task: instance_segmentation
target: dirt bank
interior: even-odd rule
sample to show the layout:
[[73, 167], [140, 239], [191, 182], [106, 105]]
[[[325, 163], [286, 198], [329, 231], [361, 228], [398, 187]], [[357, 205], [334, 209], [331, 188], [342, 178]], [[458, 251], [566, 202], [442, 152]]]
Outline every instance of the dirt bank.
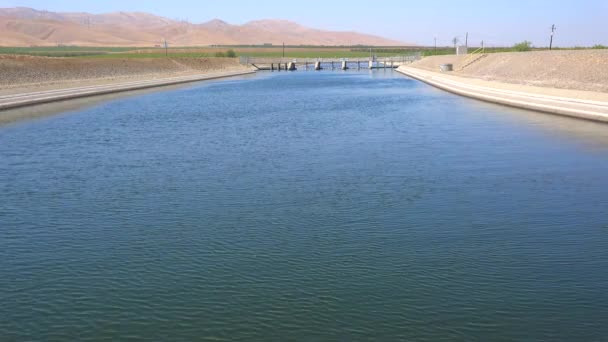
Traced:
[[105, 84], [135, 80], [144, 80], [216, 72], [248, 70], [240, 65], [236, 59], [222, 58], [134, 58], [124, 59], [102, 58], [56, 58], [21, 56], [5, 56], [0, 56], [0, 94], [10, 94], [33, 91]]
[[466, 57], [452, 55], [427, 57], [409, 66], [432, 71], [439, 71], [439, 64], [450, 63], [454, 64], [454, 71], [448, 74], [464, 77], [476, 78], [484, 80], [553, 88], [603, 92], [608, 92], [608, 50], [574, 50], [570, 51], [554, 51], [520, 52], [488, 54], [483, 58], [461, 70]]

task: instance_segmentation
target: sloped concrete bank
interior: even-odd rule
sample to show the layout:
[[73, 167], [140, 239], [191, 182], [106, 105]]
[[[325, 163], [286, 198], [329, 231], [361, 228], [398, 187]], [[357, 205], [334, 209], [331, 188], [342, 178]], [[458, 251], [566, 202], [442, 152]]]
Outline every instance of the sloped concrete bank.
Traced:
[[429, 71], [438, 72], [440, 64], [453, 64], [454, 68], [452, 75], [499, 82], [549, 88], [587, 91], [608, 93], [608, 49], [593, 49], [589, 50], [564, 50], [493, 53], [478, 55], [479, 59], [470, 55], [464, 56], [446, 55], [426, 57], [411, 64], [412, 67]]
[[608, 123], [608, 93], [565, 89], [558, 89], [515, 84], [510, 84], [445, 74], [402, 65], [397, 71], [405, 75], [452, 93], [497, 104], [578, 118]]
[[242, 70], [238, 71], [231, 71], [211, 73], [172, 77], [117, 83], [62, 89], [32, 92], [15, 94], [0, 96], [0, 110], [3, 110], [65, 100], [130, 91], [192, 82], [217, 79], [245, 75], [255, 73], [253, 70]]

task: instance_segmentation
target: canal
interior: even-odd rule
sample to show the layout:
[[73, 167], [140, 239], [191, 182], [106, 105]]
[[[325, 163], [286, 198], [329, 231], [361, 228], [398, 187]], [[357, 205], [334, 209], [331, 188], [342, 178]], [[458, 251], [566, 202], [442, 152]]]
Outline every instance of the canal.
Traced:
[[123, 338], [188, 341], [205, 339], [254, 340], [520, 340], [602, 340], [608, 332], [608, 125], [501, 107], [448, 94], [388, 70], [340, 72], [261, 73], [255, 76], [202, 83], [111, 100], [56, 115], [0, 126], [0, 335], [2, 340], [98, 340]]

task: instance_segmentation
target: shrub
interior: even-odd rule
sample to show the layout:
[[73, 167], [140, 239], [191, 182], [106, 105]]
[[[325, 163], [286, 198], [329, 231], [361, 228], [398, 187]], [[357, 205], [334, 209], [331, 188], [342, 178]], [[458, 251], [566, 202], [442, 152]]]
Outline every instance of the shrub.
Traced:
[[225, 53], [223, 52], [216, 52], [215, 55], [215, 57], [221, 58], [226, 57]]
[[516, 44], [513, 47], [514, 50], [520, 52], [530, 51], [532, 43], [528, 41], [523, 41], [523, 42]]
[[608, 47], [604, 46], [605, 45], [597, 44], [599, 45], [595, 45], [591, 48], [596, 49], [607, 49]]
[[233, 50], [231, 49], [226, 52], [226, 57], [231, 58], [236, 58], [237, 56], [236, 52]]

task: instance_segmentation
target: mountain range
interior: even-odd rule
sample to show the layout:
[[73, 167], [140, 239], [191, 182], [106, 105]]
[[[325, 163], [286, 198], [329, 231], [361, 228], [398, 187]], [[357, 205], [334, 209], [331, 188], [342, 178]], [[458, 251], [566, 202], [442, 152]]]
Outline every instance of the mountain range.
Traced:
[[93, 14], [80, 12], [66, 13], [53, 12], [22, 7], [0, 9], [0, 46], [55, 46], [59, 45], [135, 47], [163, 45], [165, 39], [170, 46], [246, 45], [279, 44], [296, 45], [325, 45], [329, 46], [346, 45], [395, 46], [408, 44], [402, 42], [371, 35], [354, 32], [339, 32], [322, 30], [306, 27], [290, 21], [273, 19], [252, 21], [242, 25], [233, 25], [217, 19], [201, 24], [195, 24], [185, 21], [171, 19], [143, 12], [118, 12], [102, 14]]

